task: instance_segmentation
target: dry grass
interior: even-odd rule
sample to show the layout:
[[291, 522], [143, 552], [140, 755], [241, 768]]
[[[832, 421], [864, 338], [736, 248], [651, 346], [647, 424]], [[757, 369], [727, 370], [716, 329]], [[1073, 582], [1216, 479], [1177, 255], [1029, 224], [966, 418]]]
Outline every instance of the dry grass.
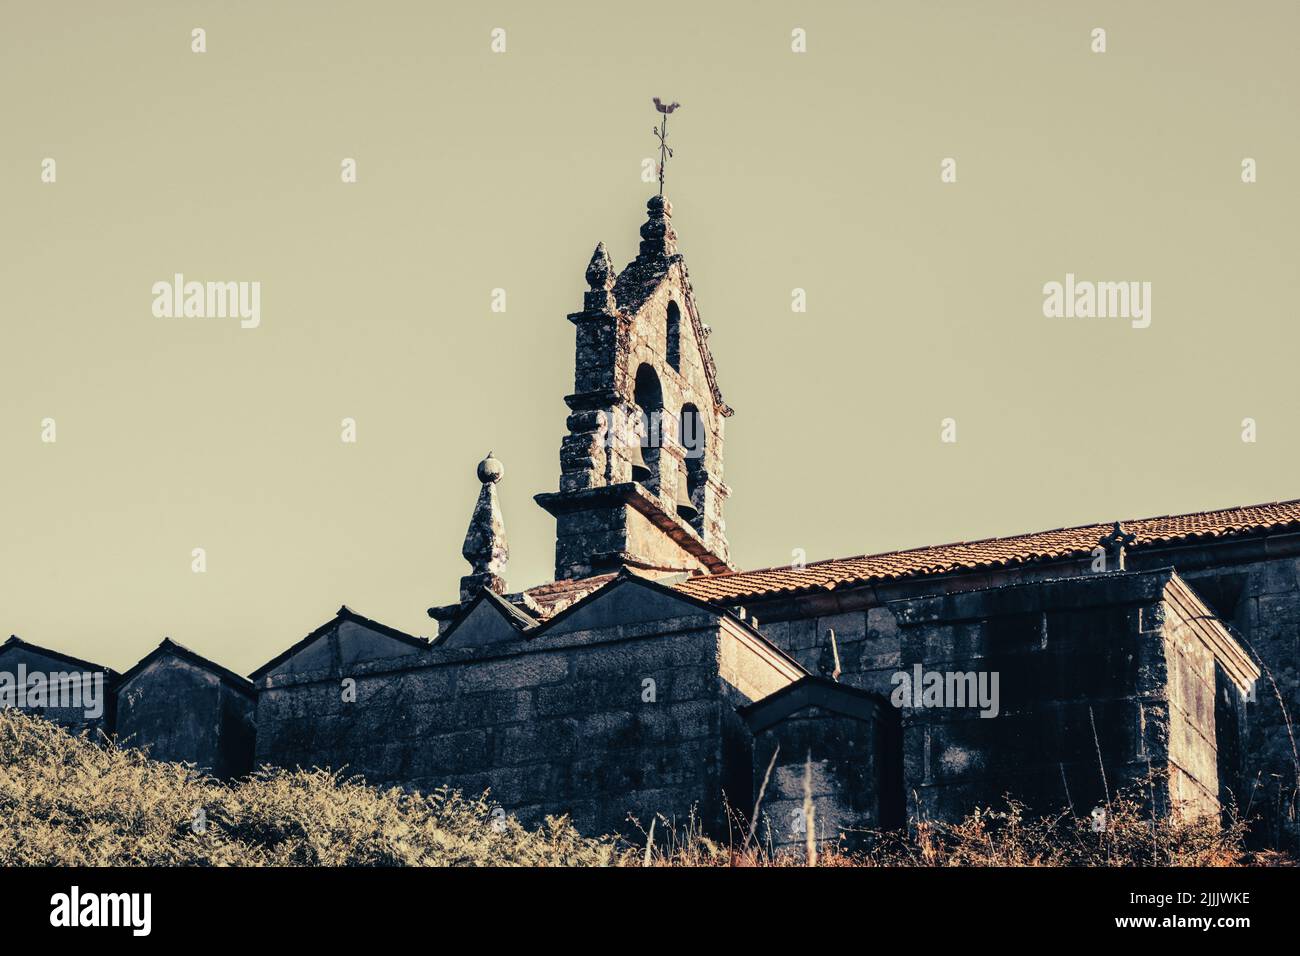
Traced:
[[1143, 798], [1151, 783], [1144, 781], [1113, 796], [1105, 818], [1098, 821], [1066, 813], [1053, 817], [1029, 817], [1021, 804], [1009, 799], [1002, 810], [977, 810], [955, 825], [920, 822], [907, 839], [882, 837], [869, 855], [873, 862], [884, 865], [957, 866], [1090, 866], [1113, 867], [1167, 866], [1236, 866], [1250, 862], [1242, 846], [1246, 825], [1236, 821], [1224, 827], [1216, 817], [1200, 816], [1188, 819], [1153, 818]]
[[489, 802], [443, 791], [424, 796], [377, 788], [322, 771], [264, 771], [229, 787], [182, 765], [150, 761], [140, 751], [97, 745], [14, 709], [0, 711], [0, 860], [0, 865], [288, 866], [441, 866], [448, 865], [553, 866], [608, 865], [617, 857], [612, 841], [583, 838], [565, 819], [550, 819], [539, 830], [529, 831], [509, 817], [494, 817]]
[[[639, 844], [583, 837], [566, 818], [551, 818], [534, 831], [494, 811], [487, 797], [469, 798], [446, 790], [424, 795], [374, 787], [324, 771], [265, 770], [228, 786], [183, 765], [152, 761], [136, 750], [97, 745], [20, 711], [2, 710], [0, 718], [0, 865], [285, 866], [804, 866], [808, 849], [774, 853], [769, 839], [739, 839], [750, 830], [745, 820], [736, 819], [736, 839], [725, 844], [706, 837], [697, 819], [652, 821]], [[1290, 864], [1282, 855], [1252, 856], [1242, 850], [1243, 825], [1221, 828], [1216, 820], [1152, 821], [1137, 793], [1114, 794], [1106, 827], [1094, 830], [1092, 820], [1065, 815], [1047, 819], [1031, 818], [1014, 802], [998, 812], [978, 811], [957, 824], [920, 823], [907, 834], [871, 834], [869, 850], [849, 853], [832, 844], [821, 844], [815, 858], [818, 866], [1096, 866]]]
[[[1295, 862], [1281, 853], [1253, 854], [1243, 849], [1244, 823], [1221, 824], [1209, 816], [1186, 820], [1152, 819], [1140, 796], [1146, 782], [1113, 797], [1107, 826], [1095, 829], [1093, 820], [1065, 814], [1047, 818], [1029, 816], [1022, 805], [1009, 799], [1001, 810], [978, 809], [958, 823], [914, 822], [907, 832], [854, 834], [860, 843], [864, 837], [871, 848], [849, 852], [834, 843], [823, 843], [811, 862], [820, 867], [1004, 867], [1078, 866], [1101, 867], [1291, 865]], [[771, 846], [725, 845], [706, 837], [693, 819], [664, 839], [646, 859], [654, 866], [808, 866], [808, 851], [803, 847], [774, 852]], [[639, 857], [636, 865], [648, 865]]]

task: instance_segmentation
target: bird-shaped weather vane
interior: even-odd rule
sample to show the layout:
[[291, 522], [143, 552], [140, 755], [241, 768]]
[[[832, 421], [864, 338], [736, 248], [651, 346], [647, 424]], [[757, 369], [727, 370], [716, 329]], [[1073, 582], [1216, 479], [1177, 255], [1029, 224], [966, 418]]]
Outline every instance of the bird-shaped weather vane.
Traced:
[[673, 150], [666, 144], [666, 125], [668, 116], [680, 107], [680, 103], [674, 102], [665, 105], [657, 96], [653, 98], [654, 106], [662, 116], [660, 126], [652, 130], [659, 140], [661, 157], [658, 166], [659, 190], [659, 196], [663, 197], [666, 161], [673, 156]]

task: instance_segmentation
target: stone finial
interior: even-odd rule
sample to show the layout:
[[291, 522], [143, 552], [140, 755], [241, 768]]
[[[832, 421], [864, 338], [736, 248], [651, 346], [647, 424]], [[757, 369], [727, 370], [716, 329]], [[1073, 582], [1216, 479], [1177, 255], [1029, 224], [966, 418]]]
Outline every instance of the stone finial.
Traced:
[[648, 215], [647, 221], [639, 228], [642, 239], [639, 249], [639, 259], [660, 259], [675, 255], [677, 251], [677, 236], [671, 222], [672, 205], [664, 196], [651, 196], [647, 203]]
[[1120, 522], [1115, 521], [1111, 532], [1099, 539], [1099, 545], [1106, 550], [1107, 568], [1114, 571], [1124, 571], [1126, 562], [1125, 549], [1136, 540], [1136, 535], [1123, 531]]
[[505, 592], [506, 584], [503, 576], [509, 556], [503, 519], [495, 486], [503, 477], [504, 467], [490, 452], [477, 468], [477, 476], [482, 484], [461, 553], [471, 565], [472, 573], [461, 579], [460, 595], [463, 602], [471, 599], [484, 589], [500, 594]]
[[476, 474], [482, 484], [494, 484], [500, 481], [504, 473], [504, 469], [502, 463], [494, 457], [491, 451], [486, 458], [477, 465]]
[[615, 299], [612, 291], [616, 281], [615, 270], [603, 240], [597, 245], [585, 274], [589, 289], [584, 296], [584, 308], [588, 311], [612, 311], [615, 307]]

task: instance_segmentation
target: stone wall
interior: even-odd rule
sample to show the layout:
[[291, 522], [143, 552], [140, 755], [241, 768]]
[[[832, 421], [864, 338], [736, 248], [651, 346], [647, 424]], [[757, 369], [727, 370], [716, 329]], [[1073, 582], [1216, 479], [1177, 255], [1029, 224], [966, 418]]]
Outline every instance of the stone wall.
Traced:
[[[363, 774], [370, 782], [399, 784], [427, 790], [446, 785], [474, 795], [490, 788], [493, 801], [531, 825], [547, 814], [569, 813], [585, 832], [637, 832], [629, 813], [645, 825], [658, 813], [682, 826], [694, 809], [711, 831], [723, 828], [723, 791], [742, 789], [740, 804], [749, 799], [749, 753], [734, 706], [767, 694], [800, 676], [796, 666], [775, 654], [740, 623], [678, 601], [678, 617], [639, 621], [628, 609], [591, 602], [538, 636], [433, 648], [419, 654], [317, 672], [270, 674], [261, 681], [257, 712], [257, 761], [287, 766], [323, 766]], [[355, 700], [346, 695], [344, 680], [355, 681]]]
[[761, 800], [756, 834], [760, 845], [780, 849], [804, 846], [809, 830], [805, 806], [805, 788], [813, 806], [812, 832], [819, 844], [831, 840], [850, 850], [868, 841], [870, 831], [890, 829], [903, 824], [903, 800], [899, 714], [883, 697], [854, 690], [822, 678], [809, 677], [741, 710], [752, 736], [752, 771], [756, 801]]
[[[1247, 702], [1239, 701], [1222, 675], [1216, 675], [1217, 747], [1225, 752], [1220, 782], [1220, 804], [1249, 808], [1256, 823], [1256, 840], [1269, 845], [1300, 845], [1300, 817], [1296, 805], [1300, 775], [1292, 725], [1300, 711], [1300, 592], [1296, 576], [1300, 559], [1300, 535], [1280, 533], [1177, 544], [1150, 544], [1127, 555], [1130, 570], [1151, 570], [1172, 567], [1217, 616], [1265, 672]], [[891, 601], [1072, 576], [1091, 577], [1089, 559], [1068, 559], [1034, 564], [871, 583], [824, 593], [746, 602], [748, 612], [761, 618], [758, 629], [816, 674], [824, 650], [826, 630], [835, 628], [846, 683], [885, 694], [898, 663], [899, 642], [896, 620], [883, 606]]]
[[[1084, 576], [924, 597], [901, 598], [881, 606], [760, 624], [759, 629], [813, 671], [830, 666], [828, 631], [834, 629], [844, 684], [887, 697], [895, 695], [897, 674], [997, 672], [1000, 704], [997, 718], [980, 718], [975, 710], [903, 709], [905, 776], [910, 815], [952, 820], [978, 805], [997, 804], [1008, 790], [1041, 810], [1090, 809], [1116, 787], [1142, 777], [1150, 766], [1169, 770], [1172, 803], [1196, 812], [1218, 808], [1220, 779], [1233, 777], [1235, 718], [1246, 688], [1246, 657], [1192, 591], [1168, 571]], [[1216, 699], [1228, 714], [1223, 728], [1216, 722]], [[1219, 748], [1226, 734], [1230, 743], [1221, 758]]]
[[[1240, 642], [1252, 653], [1265, 671], [1238, 717], [1241, 739], [1226, 744], [1242, 748], [1241, 770], [1229, 783], [1226, 798], [1241, 808], [1250, 806], [1257, 819], [1257, 838], [1274, 845], [1300, 845], [1300, 830], [1296, 802], [1300, 780], [1293, 726], [1300, 709], [1300, 591], [1297, 586], [1297, 558], [1291, 540], [1268, 547], [1273, 556], [1252, 549], [1203, 547], [1182, 549], [1175, 557], [1188, 584], [1217, 612]], [[1234, 709], [1235, 703], [1219, 695], [1220, 711]]]
[[106, 668], [49, 651], [13, 637], [0, 648], [0, 706], [19, 706], [17, 683], [21, 677], [30, 685], [33, 675], [39, 675], [47, 690], [41, 698], [24, 696], [22, 709], [65, 727], [74, 734], [85, 733], [97, 740], [101, 733], [111, 733], [114, 725], [116, 705], [115, 685], [118, 675]]
[[254, 700], [251, 691], [240, 691], [216, 673], [181, 657], [162, 653], [137, 672], [127, 674], [118, 691], [117, 736], [121, 743], [146, 749], [152, 759], [190, 763], [220, 778], [233, 778], [251, 771], [255, 729], [253, 723]]
[[1225, 666], [1216, 660], [1214, 645], [1217, 638], [1228, 639], [1219, 622], [1204, 620], [1205, 607], [1191, 594], [1170, 586], [1164, 603], [1163, 648], [1167, 711], [1162, 716], [1167, 737], [1165, 744], [1169, 775], [1168, 785], [1171, 804], [1192, 811], [1212, 812], [1220, 808], [1221, 778], [1229, 779], [1239, 773], [1239, 753], [1218, 753], [1222, 736], [1235, 733], [1236, 727], [1218, 728], [1216, 718], [1216, 697], [1222, 694], [1237, 702], [1245, 698], [1243, 689], [1221, 679], [1227, 675]]

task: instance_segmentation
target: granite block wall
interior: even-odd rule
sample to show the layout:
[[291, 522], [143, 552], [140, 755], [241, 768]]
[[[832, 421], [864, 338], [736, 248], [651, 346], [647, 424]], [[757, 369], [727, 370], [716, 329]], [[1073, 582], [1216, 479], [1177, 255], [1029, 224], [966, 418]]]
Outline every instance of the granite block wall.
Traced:
[[[46, 654], [43, 649], [12, 638], [0, 647], [0, 706], [21, 706], [25, 712], [41, 716], [66, 728], [73, 734], [87, 733], [93, 740], [112, 732], [115, 720], [117, 674], [105, 668], [57, 655]], [[17, 685], [21, 681], [32, 687], [33, 675], [37, 675], [45, 688], [41, 696], [24, 694], [20, 702]]]
[[[903, 825], [903, 798], [901, 774], [901, 742], [898, 715], [883, 698], [871, 698], [809, 679], [743, 711], [753, 736], [752, 771], [756, 801], [762, 800], [756, 834], [760, 845], [779, 850], [804, 847], [810, 829], [804, 804], [806, 791], [813, 809], [812, 833], [819, 844], [832, 841], [850, 850], [869, 842], [874, 832]], [[804, 699], [796, 703], [780, 699], [804, 692]]]
[[[1218, 810], [1220, 781], [1234, 778], [1245, 688], [1241, 662], [1230, 651], [1231, 638], [1212, 621], [1213, 613], [1182, 583], [1174, 600], [1165, 594], [1174, 578], [1168, 570], [1143, 574], [1089, 575], [949, 594], [903, 598], [881, 605], [759, 624], [759, 629], [813, 672], [826, 672], [830, 658], [827, 631], [834, 630], [844, 684], [897, 700], [897, 675], [923, 673], [998, 674], [998, 716], [980, 717], [977, 709], [903, 707], [904, 771], [910, 815], [953, 820], [978, 805], [998, 804], [1008, 791], [1038, 809], [1052, 812], [1072, 804], [1085, 813], [1116, 788], [1144, 776], [1149, 766], [1169, 771], [1169, 790], [1161, 800], [1194, 813]], [[1232, 673], [1225, 672], [1216, 653], [1235, 661]]]
[[121, 743], [146, 749], [154, 760], [193, 763], [200, 769], [222, 778], [236, 777], [251, 771], [254, 746], [253, 714], [255, 705], [252, 693], [236, 690], [214, 673], [181, 658], [162, 655], [141, 671], [124, 679], [118, 690], [117, 735]]
[[580, 630], [477, 646], [434, 648], [421, 654], [320, 672], [270, 674], [261, 683], [257, 714], [257, 761], [287, 766], [322, 766], [362, 774], [370, 781], [428, 790], [447, 785], [473, 795], [490, 789], [492, 801], [531, 825], [549, 814], [569, 814], [584, 832], [639, 833], [629, 814], [647, 827], [654, 813], [683, 824], [694, 810], [710, 830], [721, 830], [727, 781], [743, 780], [740, 805], [749, 798], [749, 753], [737, 731], [735, 705], [769, 693], [799, 676], [793, 665], [776, 661], [743, 628], [705, 612], [692, 618]]
[[1296, 797], [1300, 786], [1300, 759], [1295, 746], [1295, 722], [1300, 712], [1300, 590], [1297, 586], [1297, 557], [1279, 545], [1280, 554], [1237, 563], [1226, 563], [1212, 548], [1188, 549], [1178, 556], [1188, 585], [1219, 615], [1265, 671], [1246, 705], [1238, 709], [1230, 696], [1219, 695], [1218, 704], [1223, 717], [1235, 717], [1239, 739], [1220, 742], [1222, 746], [1241, 749], [1240, 771], [1226, 781], [1228, 792], [1222, 796], [1241, 808], [1250, 807], [1256, 819], [1256, 837], [1269, 845], [1300, 845], [1300, 814]]

